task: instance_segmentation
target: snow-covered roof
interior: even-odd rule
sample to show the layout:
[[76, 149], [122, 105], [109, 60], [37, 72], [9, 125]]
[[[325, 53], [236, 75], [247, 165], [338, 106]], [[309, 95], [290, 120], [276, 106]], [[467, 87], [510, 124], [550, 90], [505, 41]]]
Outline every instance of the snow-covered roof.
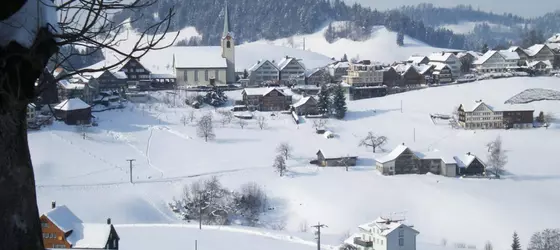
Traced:
[[68, 80], [64, 79], [58, 81], [59, 85], [63, 87], [63, 88], [68, 90], [75, 89], [80, 90], [84, 89], [85, 85], [86, 84], [78, 83], [72, 83]]
[[246, 94], [251, 96], [256, 95], [264, 96], [265, 95], [276, 89], [279, 92], [284, 95], [286, 95], [283, 91], [274, 87], [270, 87], [266, 88], [245, 88], [244, 91]]
[[173, 74], [165, 73], [152, 73], [151, 75], [150, 73], [150, 78], [153, 79], [158, 79], [171, 78], [175, 78], [177, 77]]
[[50, 211], [44, 214], [52, 223], [65, 233], [70, 231], [74, 229], [76, 225], [82, 223], [80, 219], [64, 205], [58, 206]]
[[330, 66], [331, 67], [336, 69], [337, 68], [349, 68], [350, 64], [348, 61], [344, 61], [346, 62], [338, 62]]
[[552, 69], [553, 67], [551, 62], [549, 61], [551, 60], [547, 60], [543, 61], [527, 61], [526, 63], [528, 67], [534, 67], [539, 64], [541, 63], [546, 65], [546, 68]]
[[555, 34], [549, 38], [548, 38], [546, 42], [549, 43], [560, 43], [560, 33], [557, 33]]
[[[432, 64], [422, 64], [415, 66], [414, 66], [418, 72], [418, 73], [423, 74], [424, 74], [429, 70], [435, 67], [434, 64], [430, 63]], [[441, 64], [439, 63], [434, 63], [437, 64]], [[447, 64], [442, 64], [445, 65]]]
[[393, 67], [395, 70], [395, 71], [401, 74], [405, 73], [406, 72], [412, 67], [414, 66], [411, 64], [398, 64], [393, 66]]
[[24, 5], [18, 11], [0, 23], [0, 46], [6, 46], [9, 42], [14, 41], [27, 48], [31, 47], [34, 42], [40, 28], [46, 27], [54, 34], [58, 33], [60, 29], [58, 26], [58, 20], [56, 12], [56, 5], [51, 1], [29, 0], [24, 3]]
[[125, 72], [119, 71], [113, 71], [115, 72], [110, 72], [118, 79], [127, 79], [127, 76]]
[[556, 42], [558, 43], [548, 43], [547, 45], [550, 49], [555, 50], [560, 50], [560, 42]]
[[176, 59], [175, 66], [177, 68], [189, 69], [220, 68], [227, 68], [226, 59], [222, 57], [222, 48], [219, 46], [181, 46], [179, 52], [180, 50], [180, 55], [176, 55]]
[[388, 154], [379, 158], [375, 160], [380, 163], [384, 163], [389, 162], [394, 160], [398, 157], [404, 152], [408, 149], [408, 147], [404, 145], [400, 144]]
[[[457, 166], [460, 168], [465, 168], [469, 166], [477, 157], [473, 154], [466, 154], [459, 156], [455, 156], [453, 157], [456, 162], [457, 162]], [[478, 159], [480, 162], [484, 164], [480, 159]]]
[[[499, 52], [495, 50], [490, 50], [485, 53], [485, 54], [480, 57], [475, 61], [472, 63], [475, 65], [479, 65], [483, 64], [489, 59], [497, 53]], [[500, 53], [499, 55], [503, 58], [503, 57]]]
[[439, 62], [429, 62], [431, 63], [429, 64], [434, 66], [434, 70], [440, 71], [444, 69], [446, 67], [450, 68], [449, 67], [448, 64], [443, 63]]
[[296, 108], [301, 106], [308, 102], [310, 99], [314, 99], [313, 98], [312, 96], [309, 96], [301, 98], [298, 102], [294, 103], [293, 106], [294, 107]]
[[69, 111], [74, 110], [78, 110], [90, 108], [90, 106], [78, 98], [73, 98], [62, 102], [53, 108], [57, 110]]
[[309, 77], [318, 72], [324, 69], [325, 68], [319, 67], [317, 68], [309, 69], [305, 71], [305, 76], [308, 77]]
[[412, 226], [407, 225], [398, 220], [393, 220], [385, 218], [379, 217], [374, 221], [369, 223], [368, 223], [360, 225], [359, 228], [369, 231], [372, 229], [376, 228], [380, 230], [381, 230], [380, 235], [385, 236], [389, 235], [392, 232], [396, 229], [401, 228], [407, 228], [411, 230], [412, 230], [418, 234], [419, 232], [416, 230], [412, 228]]
[[507, 111], [533, 111], [535, 110], [533, 106], [529, 104], [502, 104], [490, 105], [481, 101], [475, 101], [472, 105], [468, 106], [462, 104], [463, 110], [466, 112], [472, 112], [477, 109], [480, 105], [484, 105], [494, 112]]
[[443, 52], [441, 53], [434, 53], [432, 54], [428, 57], [430, 61], [440, 62], [444, 62], [448, 60], [451, 57], [455, 55], [452, 53], [447, 53]]
[[83, 223], [79, 224], [76, 224], [74, 229], [72, 233], [66, 238], [69, 243], [72, 244], [72, 248], [84, 248], [103, 249], [107, 245], [108, 241], [111, 231], [111, 225], [107, 224], [97, 223]]
[[422, 154], [422, 159], [440, 159], [446, 164], [456, 164], [456, 162], [453, 157], [453, 156], [437, 150], [434, 151], [424, 152], [420, 153]]
[[413, 55], [409, 57], [407, 61], [411, 63], [418, 64], [422, 62], [423, 60], [427, 58], [426, 56], [414, 55]]
[[544, 47], [548, 47], [547, 46], [546, 44], [535, 44], [535, 45], [528, 47], [530, 48], [525, 49], [526, 53], [530, 56], [534, 56], [540, 52]]
[[277, 66], [273, 63], [268, 60], [260, 60], [248, 69], [249, 72], [258, 70], [261, 66], [268, 63], [268, 64], [273, 66], [274, 68], [278, 70]]
[[457, 57], [460, 58], [465, 57], [463, 56], [469, 55], [474, 56], [472, 57], [477, 58], [481, 56], [482, 56], [482, 54], [478, 52], [472, 51], [468, 51], [464, 52], [461, 52], [457, 54]]
[[294, 60], [303, 68], [305, 69], [305, 67], [300, 61], [293, 57], [285, 56], [287, 57], [282, 58], [277, 65], [278, 69], [281, 70], [282, 70], [289, 64]]
[[499, 53], [504, 59], [509, 60], [519, 60], [520, 58], [518, 53], [514, 51], [506, 50], [500, 50]]

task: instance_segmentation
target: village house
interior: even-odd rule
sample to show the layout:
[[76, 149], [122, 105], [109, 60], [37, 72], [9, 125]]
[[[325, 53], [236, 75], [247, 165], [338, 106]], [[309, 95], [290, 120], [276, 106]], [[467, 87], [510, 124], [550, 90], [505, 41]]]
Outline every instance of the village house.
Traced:
[[351, 235], [351, 237], [345, 240], [344, 243], [353, 247], [359, 250], [416, 250], [416, 238], [419, 233], [418, 231], [414, 229], [413, 225], [408, 225], [404, 223], [404, 219], [398, 219], [379, 217], [372, 222], [364, 224], [359, 226], [359, 232], [355, 234]]
[[456, 55], [457, 57], [461, 62], [461, 72], [464, 74], [470, 73], [470, 69], [472, 68], [474, 61], [476, 61], [482, 54], [477, 52], [471, 51], [467, 51], [465, 52], [461, 52]]
[[545, 61], [533, 61], [527, 62], [527, 68], [531, 69], [536, 75], [546, 75], [550, 74], [550, 73], [553, 68], [553, 66], [551, 62], [547, 60]]
[[406, 62], [411, 64], [418, 65], [423, 64], [427, 64], [431, 61], [430, 60], [428, 57], [419, 55], [411, 55]]
[[254, 87], [255, 86], [261, 86], [265, 82], [279, 82], [280, 72], [274, 63], [267, 60], [263, 60], [261, 61], [257, 61], [253, 66], [248, 69], [249, 78], [248, 79], [248, 86]]
[[423, 81], [423, 82], [427, 84], [431, 84], [436, 83], [434, 79], [434, 73], [435, 65], [429, 64], [420, 64], [414, 66], [417, 72], [424, 78]]
[[296, 114], [300, 116], [305, 115], [316, 115], [319, 113], [317, 104], [318, 104], [317, 100], [314, 97], [310, 96], [306, 96], [308, 97], [303, 97], [297, 102], [292, 105], [292, 110], [296, 112]]
[[317, 158], [317, 165], [325, 167], [333, 167], [338, 166], [342, 167], [351, 166], [356, 166], [358, 157], [356, 156], [339, 156], [327, 155], [323, 150], [319, 150], [316, 154]]
[[439, 53], [434, 53], [432, 54], [428, 57], [431, 63], [442, 63], [446, 64], [450, 67], [452, 72], [452, 76], [454, 80], [461, 76], [461, 64], [462, 64], [458, 57], [455, 54], [451, 53], [441, 52]]
[[534, 109], [528, 105], [504, 105], [498, 108], [489, 105], [480, 100], [469, 106], [461, 104], [458, 109], [458, 120], [459, 124], [466, 129], [483, 129], [506, 128], [528, 128], [533, 126], [534, 116], [533, 118]]
[[390, 90], [394, 87], [398, 85], [398, 82], [400, 77], [399, 73], [397, 73], [393, 67], [385, 67], [381, 70], [383, 70], [383, 85], [386, 85]]
[[399, 79], [397, 83], [397, 86], [408, 89], [413, 88], [418, 88], [422, 83], [423, 85], [425, 80], [422, 75], [418, 73], [418, 72], [414, 66], [410, 64], [398, 64], [392, 67], [396, 70], [395, 71], [399, 74]]
[[61, 102], [61, 103], [54, 107], [55, 115], [60, 119], [61, 119], [68, 125], [90, 124], [92, 116], [91, 111], [91, 107], [80, 99], [78, 98], [73, 98], [66, 100]]
[[415, 152], [410, 149], [403, 144], [398, 146], [388, 154], [380, 158], [376, 159], [376, 167], [378, 171], [384, 175], [412, 174], [418, 173], [418, 165], [420, 160], [420, 156]]
[[519, 58], [518, 66], [526, 65], [526, 63], [529, 59], [529, 56], [526, 51], [522, 48], [518, 46], [510, 46], [512, 47], [508, 48], [508, 51], [518, 53], [516, 54], [520, 57]]
[[127, 76], [127, 82], [128, 88], [133, 89], [152, 89], [150, 88], [159, 89], [172, 89], [175, 87], [176, 79], [176, 75], [169, 73], [153, 73], [158, 70], [153, 68], [151, 69], [146, 67], [139, 61], [133, 58], [132, 58], [125, 61], [118, 71], [124, 72]]
[[56, 202], [52, 202], [52, 208], [49, 212], [45, 213], [40, 216], [41, 226], [43, 238], [43, 246], [47, 249], [51, 248], [84, 249], [105, 249], [118, 250], [120, 239], [109, 217], [106, 223], [85, 223], [80, 219], [66, 206], [56, 206]]
[[439, 84], [445, 84], [453, 82], [453, 77], [451, 68], [447, 64], [441, 63], [430, 63], [430, 65], [433, 65], [433, 71], [432, 75], [433, 79], [433, 82]]
[[91, 77], [95, 78], [99, 84], [99, 91], [110, 90], [115, 90], [121, 93], [124, 93], [127, 87], [128, 78], [125, 72], [114, 70], [104, 70], [106, 71], [84, 74], [84, 76], [88, 78]]
[[498, 51], [494, 50], [490, 50], [475, 61], [473, 64], [475, 68], [478, 73], [486, 73], [505, 72], [519, 68], [519, 62], [520, 58], [518, 54], [514, 52], [507, 50], [502, 50]]
[[554, 60], [554, 56], [555, 56], [553, 52], [547, 44], [536, 44], [526, 49], [525, 50], [528, 56], [528, 61], [547, 61], [553, 62]]
[[346, 76], [343, 76], [343, 81], [349, 85], [353, 87], [375, 86], [379, 86], [383, 84], [383, 67], [380, 65], [365, 63], [367, 64], [350, 64], [348, 71]]
[[288, 110], [292, 102], [292, 97], [281, 90], [281, 89], [271, 87], [267, 88], [247, 88], [242, 91], [243, 103], [250, 109], [262, 111], [279, 111]]
[[86, 102], [91, 104], [96, 97], [99, 93], [99, 86], [98, 82], [95, 78], [91, 77], [87, 78], [82, 76], [75, 76], [71, 78], [59, 80], [57, 83], [58, 89], [58, 100], [65, 100], [73, 98], [79, 98]]
[[312, 69], [306, 71], [305, 76], [306, 81], [305, 84], [307, 85], [311, 85], [320, 86], [324, 84], [328, 84], [331, 82], [331, 78], [326, 68], [319, 67], [319, 68]]
[[457, 164], [457, 174], [460, 176], [481, 176], [485, 175], [486, 170], [486, 166], [484, 162], [475, 155], [469, 152], [460, 156], [455, 156], [454, 159]]
[[283, 84], [288, 85], [301, 85], [305, 83], [305, 67], [301, 61], [293, 57], [286, 56], [279, 61], [277, 67], [280, 72], [280, 80]]
[[350, 66], [350, 62], [344, 61], [346, 62], [337, 62], [332, 64], [328, 66], [328, 70], [333, 82], [341, 82], [343, 77], [344, 76], [348, 74], [348, 70]]

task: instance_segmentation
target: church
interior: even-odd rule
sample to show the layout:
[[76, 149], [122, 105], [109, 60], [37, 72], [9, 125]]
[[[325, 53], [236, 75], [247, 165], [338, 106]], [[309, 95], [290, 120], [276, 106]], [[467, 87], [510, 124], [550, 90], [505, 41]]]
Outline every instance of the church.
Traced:
[[236, 82], [235, 59], [235, 39], [230, 24], [227, 2], [224, 9], [224, 26], [221, 41], [221, 46], [192, 46], [180, 47], [182, 55], [188, 56], [188, 58], [183, 57], [177, 58], [174, 57], [174, 68], [176, 77], [176, 81], [179, 86], [222, 86]]

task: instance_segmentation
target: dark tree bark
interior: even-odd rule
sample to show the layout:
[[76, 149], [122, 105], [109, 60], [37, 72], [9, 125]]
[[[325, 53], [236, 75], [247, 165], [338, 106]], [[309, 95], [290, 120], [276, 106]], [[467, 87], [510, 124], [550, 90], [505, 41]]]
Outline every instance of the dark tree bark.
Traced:
[[14, 42], [4, 48], [0, 48], [0, 198], [2, 202], [0, 212], [0, 249], [23, 249], [28, 250], [43, 249], [42, 235], [36, 197], [34, 176], [27, 138], [27, 106], [34, 97], [35, 82], [39, 77], [47, 63], [50, 56], [57, 52], [58, 48], [51, 34], [44, 28], [39, 31], [34, 43], [30, 49], [25, 48]]

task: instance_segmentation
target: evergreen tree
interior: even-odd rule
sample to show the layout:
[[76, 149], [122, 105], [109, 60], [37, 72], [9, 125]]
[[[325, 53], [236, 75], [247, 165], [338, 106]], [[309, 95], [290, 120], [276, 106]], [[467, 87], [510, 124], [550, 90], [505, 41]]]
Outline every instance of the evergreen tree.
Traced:
[[521, 246], [520, 243], [519, 238], [516, 232], [514, 232], [513, 235], [513, 242], [511, 246], [512, 248], [512, 250], [521, 250]]
[[404, 33], [402, 32], [398, 32], [397, 35], [397, 39], [396, 41], [397, 45], [402, 46], [404, 45]]
[[322, 85], [319, 93], [318, 94], [318, 109], [321, 114], [329, 114], [330, 106], [329, 108], [330, 102], [330, 95], [329, 90], [328, 90], [326, 85]]
[[543, 110], [542, 112], [541, 110], [537, 118], [536, 117], [536, 121], [540, 123], [544, 123], [545, 122]]
[[489, 49], [487, 44], [484, 44], [481, 49], [482, 54], [483, 53], [486, 53]]
[[248, 79], [249, 78], [249, 74], [247, 70], [248, 69], [244, 69], [243, 74], [243, 79]]
[[347, 62], [348, 60], [348, 58], [346, 54], [344, 54], [341, 60], [343, 62]]
[[344, 118], [347, 111], [346, 100], [346, 99], [342, 85], [338, 84], [334, 89], [334, 93], [333, 102], [332, 104], [335, 117], [338, 119], [342, 119]]

